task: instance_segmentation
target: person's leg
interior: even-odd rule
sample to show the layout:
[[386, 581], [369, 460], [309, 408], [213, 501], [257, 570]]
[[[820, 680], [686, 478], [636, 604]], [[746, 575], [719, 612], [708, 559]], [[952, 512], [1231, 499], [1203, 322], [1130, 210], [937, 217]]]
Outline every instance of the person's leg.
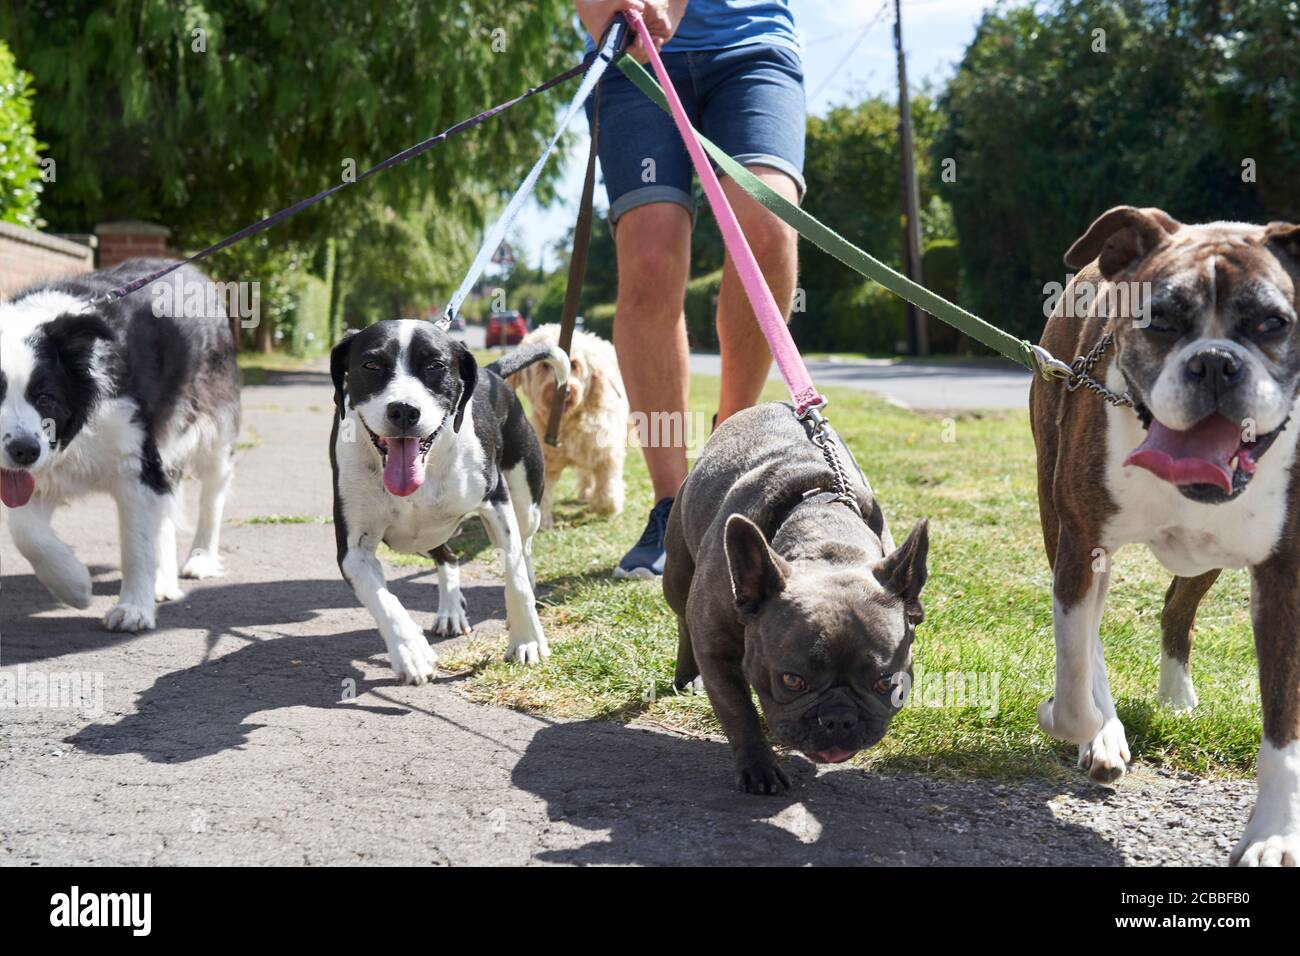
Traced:
[[[623, 557], [614, 572], [617, 577], [653, 577], [661, 574], [664, 563], [663, 535], [671, 502], [686, 474], [685, 420], [689, 377], [689, 359], [683, 307], [690, 262], [690, 238], [693, 210], [690, 160], [671, 119], [616, 70], [600, 83], [600, 124], [599, 157], [609, 201], [618, 259], [618, 288], [613, 336], [630, 408], [650, 473], [656, 501], [640, 539]], [[665, 54], [664, 60], [689, 114], [694, 114], [694, 97], [688, 54]]]
[[[733, 414], [756, 403], [765, 384], [772, 360], [768, 345], [759, 327], [732, 260], [729, 254], [725, 261], [718, 302], [716, 320], [721, 357], [721, 393], [717, 420], [720, 424]], [[797, 279], [797, 233], [727, 177], [722, 180], [724, 190], [777, 304], [788, 321]], [[768, 167], [752, 165], [748, 168], [770, 187], [792, 202], [797, 202], [799, 193], [796, 183], [785, 173]]]
[[629, 403], [650, 475], [656, 501], [674, 496], [688, 473], [685, 443], [660, 440], [685, 431], [689, 377], [689, 356], [683, 307], [689, 273], [691, 216], [685, 207], [668, 201], [635, 207], [620, 218], [616, 232], [618, 267], [618, 289], [613, 338]]
[[[780, 46], [764, 44], [723, 50], [696, 61], [702, 129], [721, 148], [791, 202], [802, 200], [806, 113], [801, 63], [797, 54]], [[725, 263], [716, 319], [722, 362], [722, 385], [717, 422], [756, 402], [764, 386], [772, 358], [729, 255]], [[730, 177], [722, 177], [723, 188], [779, 307], [788, 320], [797, 278], [796, 233], [744, 192]]]

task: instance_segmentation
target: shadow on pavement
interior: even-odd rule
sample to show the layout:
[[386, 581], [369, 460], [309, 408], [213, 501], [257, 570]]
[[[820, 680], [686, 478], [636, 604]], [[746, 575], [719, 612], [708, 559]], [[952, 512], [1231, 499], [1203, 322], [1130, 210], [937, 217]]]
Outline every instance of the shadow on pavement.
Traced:
[[[336, 580], [309, 579], [221, 584], [184, 582], [193, 589], [179, 601], [158, 605], [158, 629], [182, 628], [204, 631], [209, 648], [225, 634], [251, 640], [255, 637], [237, 632], [244, 627], [272, 627], [315, 621], [335, 610], [360, 608], [352, 589], [340, 578]], [[56, 602], [32, 574], [4, 578], [4, 612], [0, 617], [0, 663], [6, 666], [27, 664], [71, 654], [110, 648], [129, 641], [147, 641], [154, 632], [123, 634], [105, 631], [96, 612], [71, 608]], [[426, 628], [437, 605], [437, 589], [432, 569], [409, 569], [389, 578], [389, 588]], [[504, 617], [504, 597], [501, 585], [463, 585], [472, 623]], [[95, 581], [95, 595], [117, 595], [119, 580]], [[384, 647], [377, 631], [372, 632], [377, 649]], [[56, 609], [60, 614], [42, 617], [31, 616]]]
[[375, 632], [367, 630], [322, 637], [288, 637], [255, 640], [219, 658], [161, 676], [136, 699], [137, 711], [112, 724], [92, 724], [66, 740], [84, 752], [100, 755], [136, 753], [155, 763], [173, 763], [190, 761], [244, 745], [252, 732], [266, 725], [249, 720], [257, 712], [289, 707], [346, 708], [392, 716], [409, 716], [407, 707], [364, 707], [344, 698], [363, 694], [372, 687], [396, 682], [391, 677], [368, 683], [355, 662], [383, 652], [383, 645]]
[[575, 864], [720, 865], [887, 865], [891, 864], [1016, 865], [1034, 864], [1119, 865], [1123, 860], [1115, 848], [1086, 828], [1056, 820], [1047, 802], [1062, 791], [1061, 785], [1027, 783], [1000, 789], [992, 781], [932, 779], [917, 775], [879, 775], [847, 767], [816, 777], [813, 765], [802, 757], [784, 756], [781, 763], [792, 778], [792, 791], [781, 797], [750, 796], [733, 791], [730, 751], [722, 742], [685, 739], [607, 721], [551, 724], [535, 736], [511, 776], [515, 785], [546, 800], [550, 819], [593, 831], [592, 841], [578, 848], [543, 851], [538, 858], [546, 862]]

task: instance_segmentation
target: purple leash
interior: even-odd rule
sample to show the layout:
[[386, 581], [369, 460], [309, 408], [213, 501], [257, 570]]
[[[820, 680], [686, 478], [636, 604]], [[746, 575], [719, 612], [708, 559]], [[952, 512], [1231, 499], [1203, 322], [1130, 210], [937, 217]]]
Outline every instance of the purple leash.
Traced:
[[583, 62], [566, 70], [513, 98], [449, 127], [440, 133], [392, 156], [357, 175], [354, 180], [341, 182], [279, 211], [207, 247], [187, 258], [173, 263], [163, 269], [112, 290], [91, 300], [91, 304], [110, 302], [129, 295], [187, 265], [194, 263], [274, 225], [321, 201], [348, 186], [362, 181], [379, 172], [418, 156], [451, 137], [479, 125], [497, 114], [584, 72], [587, 65]]

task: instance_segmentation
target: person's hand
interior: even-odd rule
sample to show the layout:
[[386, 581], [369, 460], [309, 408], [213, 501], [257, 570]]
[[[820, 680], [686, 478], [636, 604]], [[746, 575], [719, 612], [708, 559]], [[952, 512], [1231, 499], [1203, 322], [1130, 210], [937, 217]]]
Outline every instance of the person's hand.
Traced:
[[[660, 50], [675, 34], [684, 13], [688, 0], [643, 0], [644, 8], [641, 12], [656, 49]], [[638, 46], [632, 53], [639, 62], [646, 62], [645, 52]]]
[[[669, 41], [677, 29], [687, 4], [688, 0], [575, 0], [576, 11], [590, 35], [598, 42], [616, 13], [632, 9], [641, 15], [658, 50]], [[637, 35], [633, 33], [627, 50], [638, 62], [645, 63], [648, 58], [641, 46]]]

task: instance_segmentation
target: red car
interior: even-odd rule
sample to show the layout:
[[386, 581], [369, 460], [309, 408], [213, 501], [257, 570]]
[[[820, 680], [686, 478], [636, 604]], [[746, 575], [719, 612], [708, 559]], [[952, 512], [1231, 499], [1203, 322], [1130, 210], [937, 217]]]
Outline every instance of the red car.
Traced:
[[520, 313], [516, 311], [491, 313], [487, 322], [485, 347], [497, 347], [518, 345], [521, 340], [527, 335], [528, 329], [526, 321]]

